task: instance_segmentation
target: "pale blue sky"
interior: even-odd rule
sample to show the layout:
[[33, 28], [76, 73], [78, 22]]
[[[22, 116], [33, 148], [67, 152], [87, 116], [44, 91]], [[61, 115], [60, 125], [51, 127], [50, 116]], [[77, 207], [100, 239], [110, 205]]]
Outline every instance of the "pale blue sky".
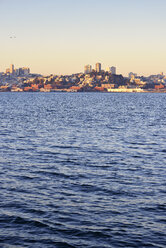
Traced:
[[[32, 72], [47, 74], [69, 74], [83, 71], [84, 64], [92, 64], [93, 67], [96, 62], [101, 62], [103, 68], [113, 65], [117, 67], [117, 72], [126, 75], [131, 71], [146, 75], [160, 73], [160, 71], [166, 72], [166, 0], [160, 0], [80, 0], [0, 0], [0, 71], [4, 71], [13, 62], [16, 67], [25, 66], [29, 66]], [[16, 35], [16, 39], [10, 39], [11, 35]]]

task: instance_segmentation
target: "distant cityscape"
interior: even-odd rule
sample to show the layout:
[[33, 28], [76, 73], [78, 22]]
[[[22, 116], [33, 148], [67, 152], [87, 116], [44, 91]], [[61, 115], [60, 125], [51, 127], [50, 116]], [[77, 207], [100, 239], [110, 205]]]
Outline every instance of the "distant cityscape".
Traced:
[[14, 92], [79, 92], [166, 92], [166, 77], [163, 72], [156, 75], [151, 75], [147, 77], [143, 76], [138, 76], [136, 73], [130, 72], [127, 77], [117, 74], [115, 66], [108, 67], [103, 71], [101, 63], [96, 63], [93, 69], [89, 64], [84, 66], [84, 73], [78, 73], [70, 75], [52, 75], [45, 76], [38, 74], [30, 73], [30, 68], [24, 67], [19, 68], [15, 68], [13, 64], [3, 72], [0, 73], [0, 92], [5, 92], [9, 91]]

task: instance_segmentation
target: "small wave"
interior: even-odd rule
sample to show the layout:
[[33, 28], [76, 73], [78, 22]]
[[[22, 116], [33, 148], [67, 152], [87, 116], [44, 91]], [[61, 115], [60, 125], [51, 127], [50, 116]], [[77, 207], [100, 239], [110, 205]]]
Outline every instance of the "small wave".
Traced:
[[18, 216], [14, 216], [2, 215], [0, 219], [0, 223], [8, 223], [9, 226], [9, 223], [13, 225], [13, 224], [16, 225], [26, 225], [34, 227], [48, 228], [50, 227], [46, 224], [38, 220], [34, 220], [25, 218]]
[[141, 208], [142, 210], [150, 212], [166, 212], [166, 205], [156, 204], [153, 206], [146, 206]]
[[47, 171], [38, 171], [39, 174], [43, 174], [44, 175], [53, 177], [53, 176], [69, 179], [73, 179], [78, 177], [78, 174], [77, 176], [70, 174], [66, 174], [59, 172], [53, 172], [49, 171], [51, 172]]

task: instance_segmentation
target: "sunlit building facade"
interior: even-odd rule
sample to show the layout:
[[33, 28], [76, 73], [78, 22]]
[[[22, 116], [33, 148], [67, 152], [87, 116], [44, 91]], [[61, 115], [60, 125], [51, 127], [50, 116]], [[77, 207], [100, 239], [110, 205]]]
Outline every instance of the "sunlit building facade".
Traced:
[[101, 63], [96, 63], [95, 68], [96, 72], [99, 72], [97, 73], [101, 72]]
[[13, 74], [14, 72], [14, 65], [12, 63], [10, 66], [10, 74]]
[[92, 66], [90, 65], [85, 65], [84, 68], [84, 73], [87, 74], [92, 72]]

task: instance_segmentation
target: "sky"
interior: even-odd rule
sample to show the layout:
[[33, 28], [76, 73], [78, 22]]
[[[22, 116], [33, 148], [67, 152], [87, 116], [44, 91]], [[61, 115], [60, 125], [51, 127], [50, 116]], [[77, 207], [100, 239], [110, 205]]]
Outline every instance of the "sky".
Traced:
[[[166, 0], [64, 0], [0, 0], [0, 71], [4, 71], [13, 63], [16, 68], [25, 66], [30, 68], [32, 73], [40, 73], [44, 75], [51, 74], [69, 74], [83, 72], [85, 64], [91, 64], [94, 69], [96, 62], [100, 62], [103, 70], [109, 66], [116, 66], [118, 74], [128, 75], [129, 72], [134, 72], [140, 75], [144, 75], [157, 74], [161, 72], [166, 72]], [[14, 36], [17, 38], [9, 38]]]

